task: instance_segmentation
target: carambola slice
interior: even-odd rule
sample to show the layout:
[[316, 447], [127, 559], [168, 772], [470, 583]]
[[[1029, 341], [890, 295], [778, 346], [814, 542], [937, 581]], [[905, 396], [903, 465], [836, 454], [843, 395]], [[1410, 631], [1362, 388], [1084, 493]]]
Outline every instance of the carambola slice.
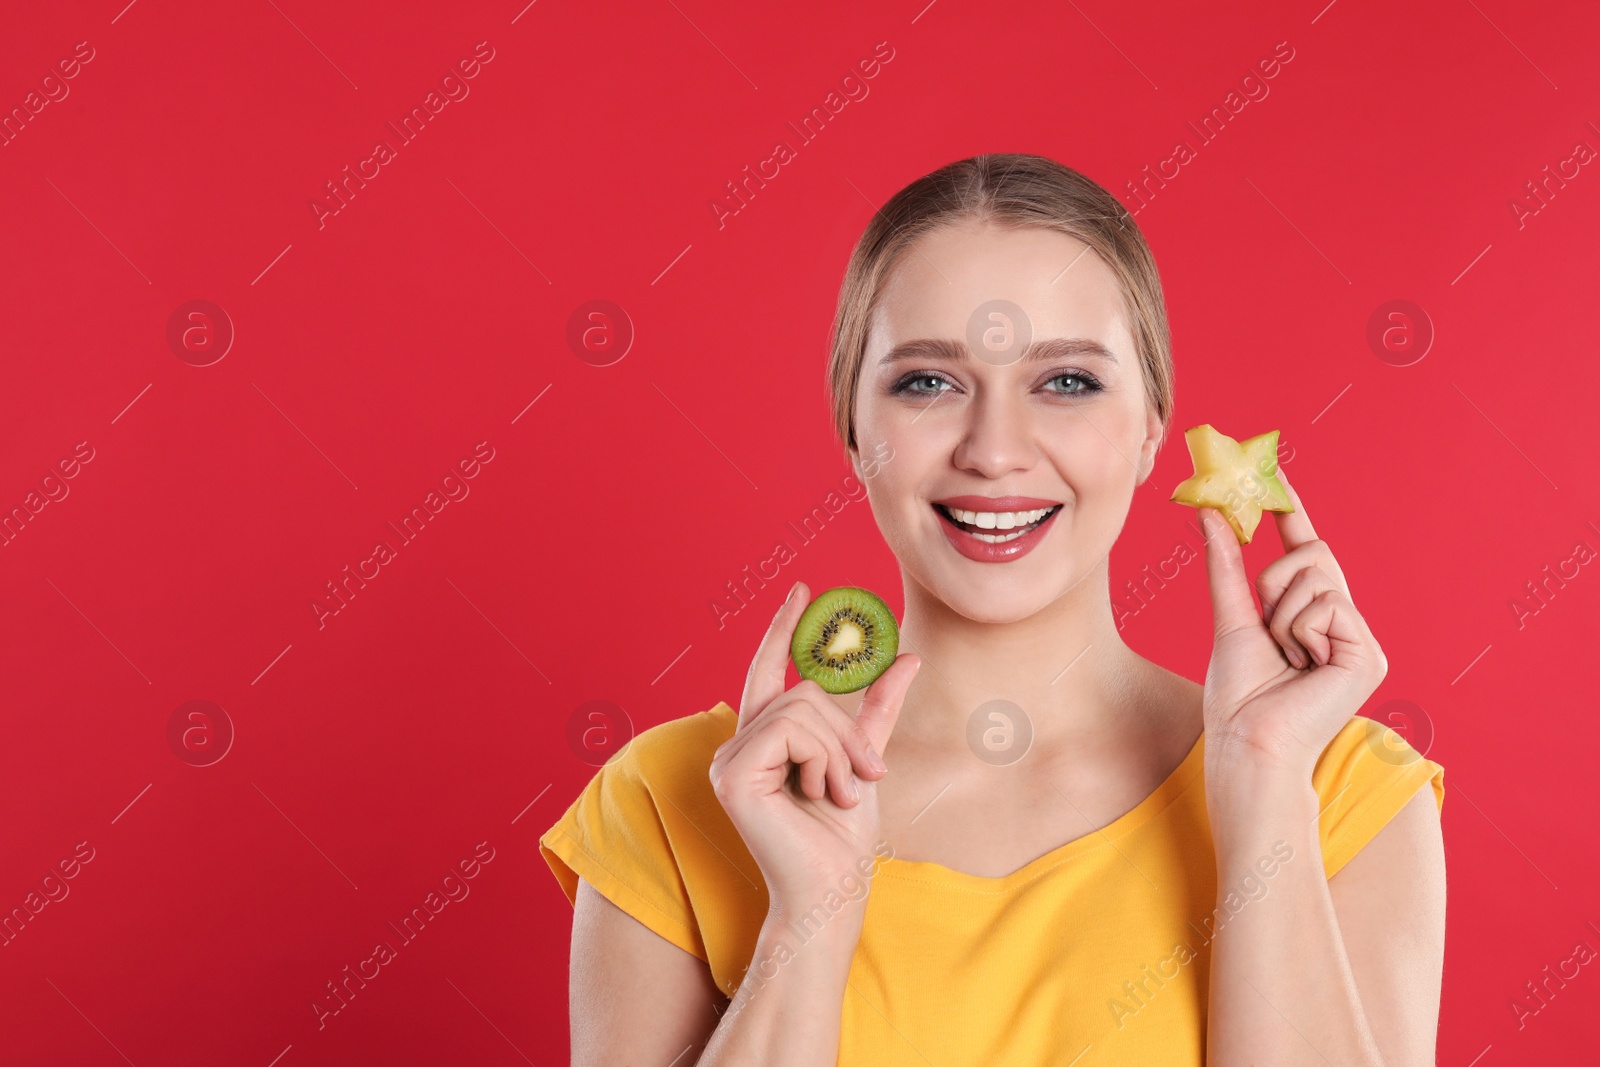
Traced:
[[1185, 437], [1196, 472], [1177, 486], [1170, 500], [1190, 506], [1216, 508], [1227, 521], [1241, 545], [1249, 543], [1264, 511], [1291, 512], [1295, 510], [1277, 473], [1277, 447], [1279, 431], [1275, 430], [1240, 441], [1221, 433], [1207, 423], [1185, 430]]

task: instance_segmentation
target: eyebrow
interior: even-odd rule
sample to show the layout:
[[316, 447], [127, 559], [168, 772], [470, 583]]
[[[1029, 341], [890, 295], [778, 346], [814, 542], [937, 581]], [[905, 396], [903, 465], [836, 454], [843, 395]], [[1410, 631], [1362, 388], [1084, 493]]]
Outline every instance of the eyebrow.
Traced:
[[[1082, 357], [1088, 357], [1116, 363], [1117, 356], [1100, 342], [1085, 338], [1041, 338], [1030, 343], [1019, 362], [1041, 362]], [[962, 362], [969, 357], [965, 343], [948, 339], [913, 339], [895, 345], [882, 361], [883, 366], [909, 360], [926, 361]]]

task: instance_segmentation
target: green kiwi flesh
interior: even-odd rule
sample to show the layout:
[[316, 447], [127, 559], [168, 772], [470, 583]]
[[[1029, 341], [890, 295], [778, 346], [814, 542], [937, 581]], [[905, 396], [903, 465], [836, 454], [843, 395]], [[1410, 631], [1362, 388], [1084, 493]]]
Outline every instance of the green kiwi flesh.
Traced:
[[884, 673], [897, 657], [899, 636], [898, 625], [886, 602], [874, 594], [858, 587], [837, 587], [823, 592], [809, 604], [798, 621], [791, 642], [791, 657], [801, 677], [815, 682], [828, 693], [841, 694], [863, 689]]

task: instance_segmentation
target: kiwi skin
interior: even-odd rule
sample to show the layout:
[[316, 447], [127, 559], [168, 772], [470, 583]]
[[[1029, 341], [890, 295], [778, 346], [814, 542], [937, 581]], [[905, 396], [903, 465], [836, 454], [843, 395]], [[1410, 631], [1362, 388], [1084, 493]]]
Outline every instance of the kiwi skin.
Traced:
[[[826, 590], [809, 604], [797, 622], [791, 641], [791, 657], [801, 677], [815, 682], [827, 692], [838, 695], [866, 688], [892, 665], [898, 653], [899, 629], [893, 613], [882, 599], [867, 590], [848, 586]], [[828, 647], [837, 642], [851, 643], [853, 638], [859, 638], [859, 647], [849, 647], [842, 654], [829, 654]]]

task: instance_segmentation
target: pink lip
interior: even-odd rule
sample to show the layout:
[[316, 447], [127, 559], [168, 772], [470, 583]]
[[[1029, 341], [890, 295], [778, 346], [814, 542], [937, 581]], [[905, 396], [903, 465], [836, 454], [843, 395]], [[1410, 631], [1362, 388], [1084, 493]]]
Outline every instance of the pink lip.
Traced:
[[962, 510], [996, 512], [1009, 512], [1034, 510], [1051, 507], [1063, 502], [1060, 501], [1011, 495], [1013, 496], [990, 497], [971, 495], [964, 495], [937, 500], [932, 502]]
[[[941, 529], [954, 549], [967, 558], [979, 562], [996, 563], [1013, 561], [1031, 552], [1044, 538], [1063, 508], [1059, 506], [1044, 520], [1027, 533], [1010, 541], [997, 544], [979, 540], [954, 523], [940, 508], [934, 507]], [[1053, 502], [1016, 497], [998, 498], [969, 497], [955, 497], [952, 505], [963, 510], [1032, 510], [1036, 508], [1055, 506]], [[986, 501], [997, 499], [1008, 502], [1002, 507], [988, 502], [981, 509], [963, 501]], [[1021, 506], [1008, 503], [1017, 500], [1026, 501]], [[996, 534], [1007, 531], [988, 531]]]

